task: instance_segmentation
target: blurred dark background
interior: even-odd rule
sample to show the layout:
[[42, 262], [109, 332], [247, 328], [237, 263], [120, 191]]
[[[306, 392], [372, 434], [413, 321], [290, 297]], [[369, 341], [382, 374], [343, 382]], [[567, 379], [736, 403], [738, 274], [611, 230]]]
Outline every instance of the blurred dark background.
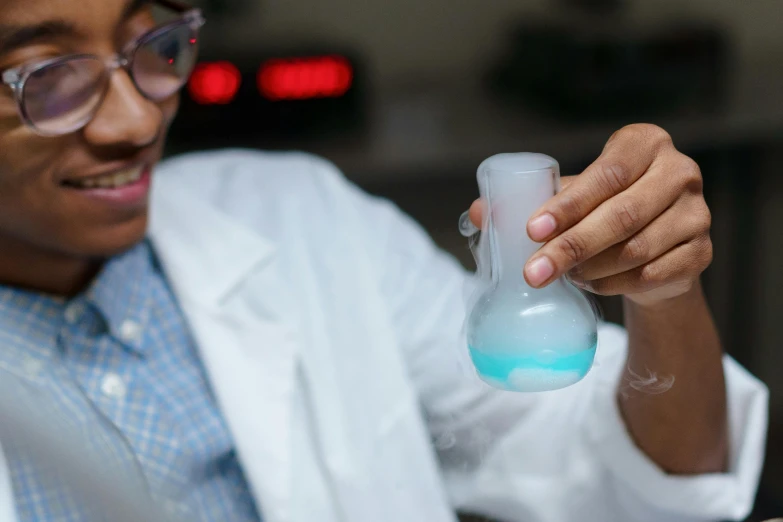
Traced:
[[[783, 44], [781, 0], [655, 0], [463, 0], [204, 0], [197, 2], [206, 12], [201, 65], [195, 74], [172, 133], [169, 154], [222, 146], [306, 150], [331, 159], [354, 181], [371, 192], [390, 198], [426, 226], [437, 242], [471, 268], [473, 263], [465, 240], [457, 233], [457, 218], [477, 194], [475, 171], [481, 160], [497, 152], [540, 151], [559, 159], [563, 174], [577, 174], [597, 156], [613, 130], [632, 122], [654, 122], [672, 133], [677, 147], [700, 162], [713, 215], [714, 264], [705, 275], [705, 286], [728, 352], [768, 384], [771, 391], [771, 426], [764, 478], [753, 521], [783, 515], [783, 381], [777, 377], [783, 358], [783, 232]], [[607, 319], [623, 322], [619, 301], [605, 298], [602, 304]]]

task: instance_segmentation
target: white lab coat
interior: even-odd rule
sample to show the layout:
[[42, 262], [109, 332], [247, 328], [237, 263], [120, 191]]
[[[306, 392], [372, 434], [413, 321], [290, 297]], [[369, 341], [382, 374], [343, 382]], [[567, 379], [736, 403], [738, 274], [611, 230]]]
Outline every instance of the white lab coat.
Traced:
[[[750, 511], [759, 476], [767, 423], [765, 387], [729, 358], [725, 359], [731, 432], [731, 456], [729, 473], [687, 477], [665, 475], [636, 448], [625, 429], [614, 400], [627, 341], [623, 329], [605, 324], [599, 332], [598, 364], [583, 382], [561, 391], [542, 394], [514, 394], [495, 391], [468, 377], [459, 365], [465, 273], [452, 258], [437, 250], [420, 228], [389, 203], [369, 197], [345, 181], [332, 165], [308, 155], [229, 151], [180, 157], [161, 166], [156, 173], [150, 233], [195, 337], [218, 400], [231, 431], [248, 480], [266, 522], [453, 522], [456, 508], [512, 522], [644, 522], [740, 519]], [[6, 467], [0, 462], [0, 521], [13, 520], [13, 498]]]

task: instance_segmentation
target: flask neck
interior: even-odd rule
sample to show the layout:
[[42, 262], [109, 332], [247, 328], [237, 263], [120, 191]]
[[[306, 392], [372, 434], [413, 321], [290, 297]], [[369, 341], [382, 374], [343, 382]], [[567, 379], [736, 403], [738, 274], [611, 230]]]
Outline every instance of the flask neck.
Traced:
[[542, 246], [530, 239], [527, 233], [527, 222], [544, 203], [555, 194], [559, 176], [553, 168], [525, 173], [513, 173], [498, 171], [488, 171], [485, 180], [485, 198], [488, 203], [489, 214], [490, 254], [497, 281], [501, 284], [516, 287], [529, 288], [524, 279], [523, 270], [525, 262]]

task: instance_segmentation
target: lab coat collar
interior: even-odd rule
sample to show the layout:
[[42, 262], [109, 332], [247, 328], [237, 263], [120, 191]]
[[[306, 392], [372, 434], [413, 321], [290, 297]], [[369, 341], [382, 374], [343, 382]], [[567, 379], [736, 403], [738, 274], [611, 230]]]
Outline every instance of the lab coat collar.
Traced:
[[[150, 217], [150, 236], [163, 265], [172, 280], [187, 281], [187, 285], [175, 289], [179, 295], [186, 295], [207, 306], [217, 306], [237, 289], [248, 275], [262, 268], [273, 260], [276, 249], [273, 243], [196, 196], [170, 184], [165, 179], [157, 183], [153, 192]], [[197, 262], [192, 256], [198, 255]]]
[[296, 372], [300, 345], [286, 288], [281, 277], [274, 244], [239, 221], [191, 193], [176, 191], [162, 180], [152, 204], [150, 234], [162, 265], [187, 319], [220, 407], [233, 436], [238, 455], [252, 491], [266, 522], [291, 522], [293, 469], [292, 454], [292, 410], [297, 387]]

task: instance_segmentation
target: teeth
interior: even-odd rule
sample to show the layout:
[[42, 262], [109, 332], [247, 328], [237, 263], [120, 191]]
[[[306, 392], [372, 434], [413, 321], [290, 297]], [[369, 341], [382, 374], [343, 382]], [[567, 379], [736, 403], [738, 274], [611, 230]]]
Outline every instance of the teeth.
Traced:
[[141, 179], [143, 171], [143, 165], [132, 169], [128, 169], [111, 174], [95, 178], [91, 178], [80, 180], [73, 180], [70, 183], [78, 187], [87, 188], [116, 188], [133, 183]]

